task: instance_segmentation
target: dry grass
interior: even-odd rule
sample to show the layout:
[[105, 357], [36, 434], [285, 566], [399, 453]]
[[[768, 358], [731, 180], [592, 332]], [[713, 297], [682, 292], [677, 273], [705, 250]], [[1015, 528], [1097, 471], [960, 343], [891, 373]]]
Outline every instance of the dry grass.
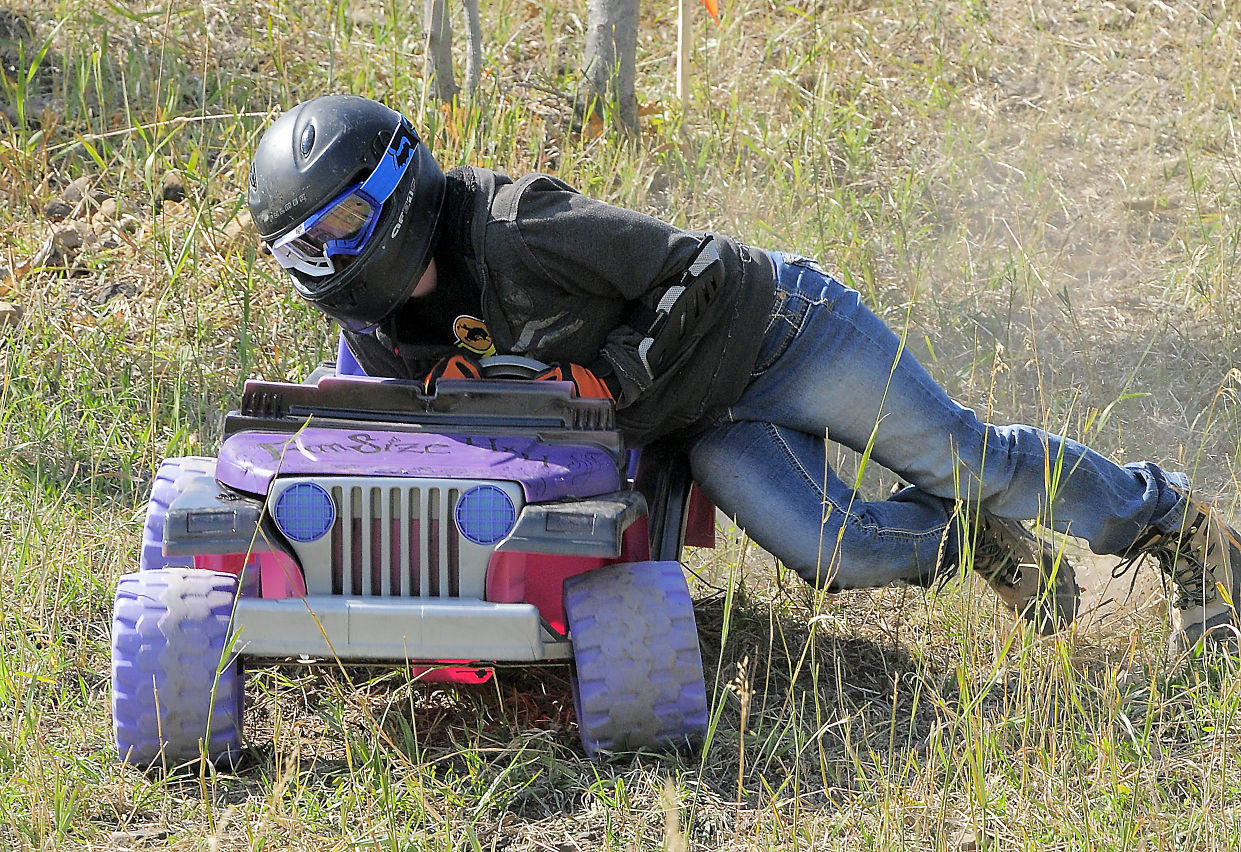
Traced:
[[[418, 15], [410, 5], [294, 2], [137, 8], [46, 1], [1, 10], [0, 228], [4, 233], [0, 298], [21, 312], [0, 329], [0, 625], [0, 836], [9, 848], [323, 849], [349, 846], [424, 849], [1234, 848], [1238, 843], [1236, 674], [1217, 664], [1171, 672], [1162, 658], [1160, 608], [1142, 595], [1065, 637], [1040, 641], [1022, 632], [968, 579], [935, 594], [902, 588], [817, 597], [743, 541], [693, 556], [699, 625], [717, 723], [704, 754], [589, 764], [577, 748], [565, 671], [512, 672], [478, 692], [442, 693], [386, 671], [269, 670], [250, 679], [249, 758], [236, 774], [151, 779], [113, 762], [107, 701], [107, 630], [113, 585], [135, 560], [146, 483], [162, 457], [211, 451], [245, 375], [294, 379], [330, 352], [331, 329], [292, 299], [237, 219], [248, 152], [267, 115], [307, 95], [346, 90], [383, 97], [419, 119], [444, 163], [471, 162], [514, 172], [548, 169], [595, 195], [681, 221], [824, 257], [900, 329], [954, 395], [1003, 419], [1047, 424], [1116, 455], [1186, 468], [1237, 517], [1240, 478], [1237, 119], [1241, 27], [1221, 1], [736, 2], [696, 30], [694, 101], [685, 113], [672, 100], [673, 9], [645, 5], [638, 84], [646, 105], [641, 146], [569, 129], [582, 9], [501, 1], [484, 8], [486, 79], [476, 101], [448, 108], [424, 100]], [[124, 222], [65, 192], [82, 175], [133, 218]], [[187, 197], [163, 202], [165, 172], [179, 172]], [[67, 219], [51, 221], [56, 199], [68, 204]], [[65, 244], [74, 221], [83, 245]]]

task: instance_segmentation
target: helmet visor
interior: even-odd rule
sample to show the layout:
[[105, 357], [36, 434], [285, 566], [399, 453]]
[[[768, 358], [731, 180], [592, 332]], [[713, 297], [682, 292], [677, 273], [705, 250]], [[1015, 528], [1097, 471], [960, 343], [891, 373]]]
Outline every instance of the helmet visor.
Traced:
[[[373, 234], [384, 204], [392, 195], [412, 161], [416, 140], [403, 119], [398, 125], [378, 165], [362, 183], [351, 186], [333, 200], [283, 236], [269, 243], [271, 253], [283, 268], [317, 278], [326, 278], [336, 271], [331, 257], [337, 255], [356, 256], [364, 250]], [[295, 278], [295, 283], [309, 295], [319, 295], [329, 284], [325, 279], [317, 288], [314, 281]]]

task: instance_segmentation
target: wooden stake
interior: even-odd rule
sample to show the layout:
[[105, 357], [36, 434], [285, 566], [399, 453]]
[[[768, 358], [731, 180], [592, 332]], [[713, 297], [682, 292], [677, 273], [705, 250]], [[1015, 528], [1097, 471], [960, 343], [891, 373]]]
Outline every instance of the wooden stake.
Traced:
[[676, 94], [681, 103], [683, 108], [688, 107], [689, 95], [689, 36], [691, 23], [690, 18], [691, 11], [690, 4], [691, 0], [678, 0], [677, 52], [676, 69]]

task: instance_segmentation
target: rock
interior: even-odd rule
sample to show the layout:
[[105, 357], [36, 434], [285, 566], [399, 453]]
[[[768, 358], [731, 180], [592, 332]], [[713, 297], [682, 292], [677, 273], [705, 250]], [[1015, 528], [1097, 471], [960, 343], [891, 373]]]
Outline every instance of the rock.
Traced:
[[108, 198], [101, 201], [98, 209], [92, 217], [98, 220], [108, 221], [117, 218], [118, 210], [118, 204], [115, 198]]
[[169, 833], [167, 828], [156, 826], [147, 826], [113, 832], [109, 839], [113, 845], [122, 847], [139, 846], [157, 843], [167, 840]]
[[257, 238], [248, 209], [243, 208], [237, 215], [222, 228], [222, 238], [217, 241], [217, 249], [223, 252], [239, 248], [248, 243], [257, 243]]
[[0, 301], [0, 328], [5, 328], [17, 325], [20, 321], [22, 316], [22, 311], [20, 307], [12, 303], [8, 302]]
[[1139, 197], [1123, 201], [1125, 209], [1141, 213], [1150, 213], [1180, 207], [1181, 203], [1180, 199], [1173, 197]]
[[0, 10], [0, 40], [22, 43], [28, 42], [34, 38], [34, 32], [25, 16], [5, 8]]
[[965, 829], [955, 838], [955, 845], [958, 852], [979, 852], [986, 848], [985, 838], [974, 831], [970, 829]]
[[162, 177], [160, 189], [160, 201], [183, 202], [186, 197], [186, 189], [180, 173], [174, 170], [168, 170]]
[[91, 176], [84, 175], [77, 178], [65, 187], [60, 196], [63, 201], [74, 208], [75, 213], [84, 209], [88, 211], [96, 209], [102, 201], [110, 197], [110, 193], [94, 185]]
[[70, 205], [75, 205], [81, 201], [86, 195], [90, 188], [91, 182], [89, 176], [81, 176], [74, 180], [65, 188], [61, 194], [61, 198]]
[[137, 295], [137, 289], [133, 284], [125, 282], [114, 283], [95, 299], [96, 304], [101, 305], [105, 304], [112, 299], [118, 297], [131, 298]]
[[86, 222], [79, 220], [73, 220], [55, 231], [23, 267], [25, 270], [46, 267], [67, 266], [83, 246], [97, 242], [97, 237]]
[[99, 207], [92, 217], [95, 222], [112, 224], [129, 220], [136, 220], [136, 211], [134, 207], [128, 200], [108, 197], [100, 201]]
[[75, 221], [57, 230], [53, 235], [51, 240], [53, 249], [57, 250], [63, 254], [70, 254], [75, 252], [92, 240], [93, 234], [85, 222]]
[[44, 214], [47, 219], [54, 222], [63, 220], [72, 214], [73, 206], [62, 198], [53, 198], [46, 203], [44, 210]]
[[38, 95], [33, 95], [26, 98], [24, 104], [24, 111], [27, 125], [34, 128], [42, 128], [56, 121], [56, 105], [54, 100], [50, 97]]

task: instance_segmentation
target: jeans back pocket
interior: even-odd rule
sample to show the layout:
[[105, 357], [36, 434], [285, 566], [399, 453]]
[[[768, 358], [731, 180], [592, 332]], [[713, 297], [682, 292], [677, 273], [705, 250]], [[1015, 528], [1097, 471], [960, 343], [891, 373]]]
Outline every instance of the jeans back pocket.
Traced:
[[777, 285], [773, 300], [772, 310], [763, 333], [763, 339], [750, 374], [753, 380], [768, 370], [788, 348], [803, 326], [808, 306], [806, 299], [796, 292], [790, 292]]

